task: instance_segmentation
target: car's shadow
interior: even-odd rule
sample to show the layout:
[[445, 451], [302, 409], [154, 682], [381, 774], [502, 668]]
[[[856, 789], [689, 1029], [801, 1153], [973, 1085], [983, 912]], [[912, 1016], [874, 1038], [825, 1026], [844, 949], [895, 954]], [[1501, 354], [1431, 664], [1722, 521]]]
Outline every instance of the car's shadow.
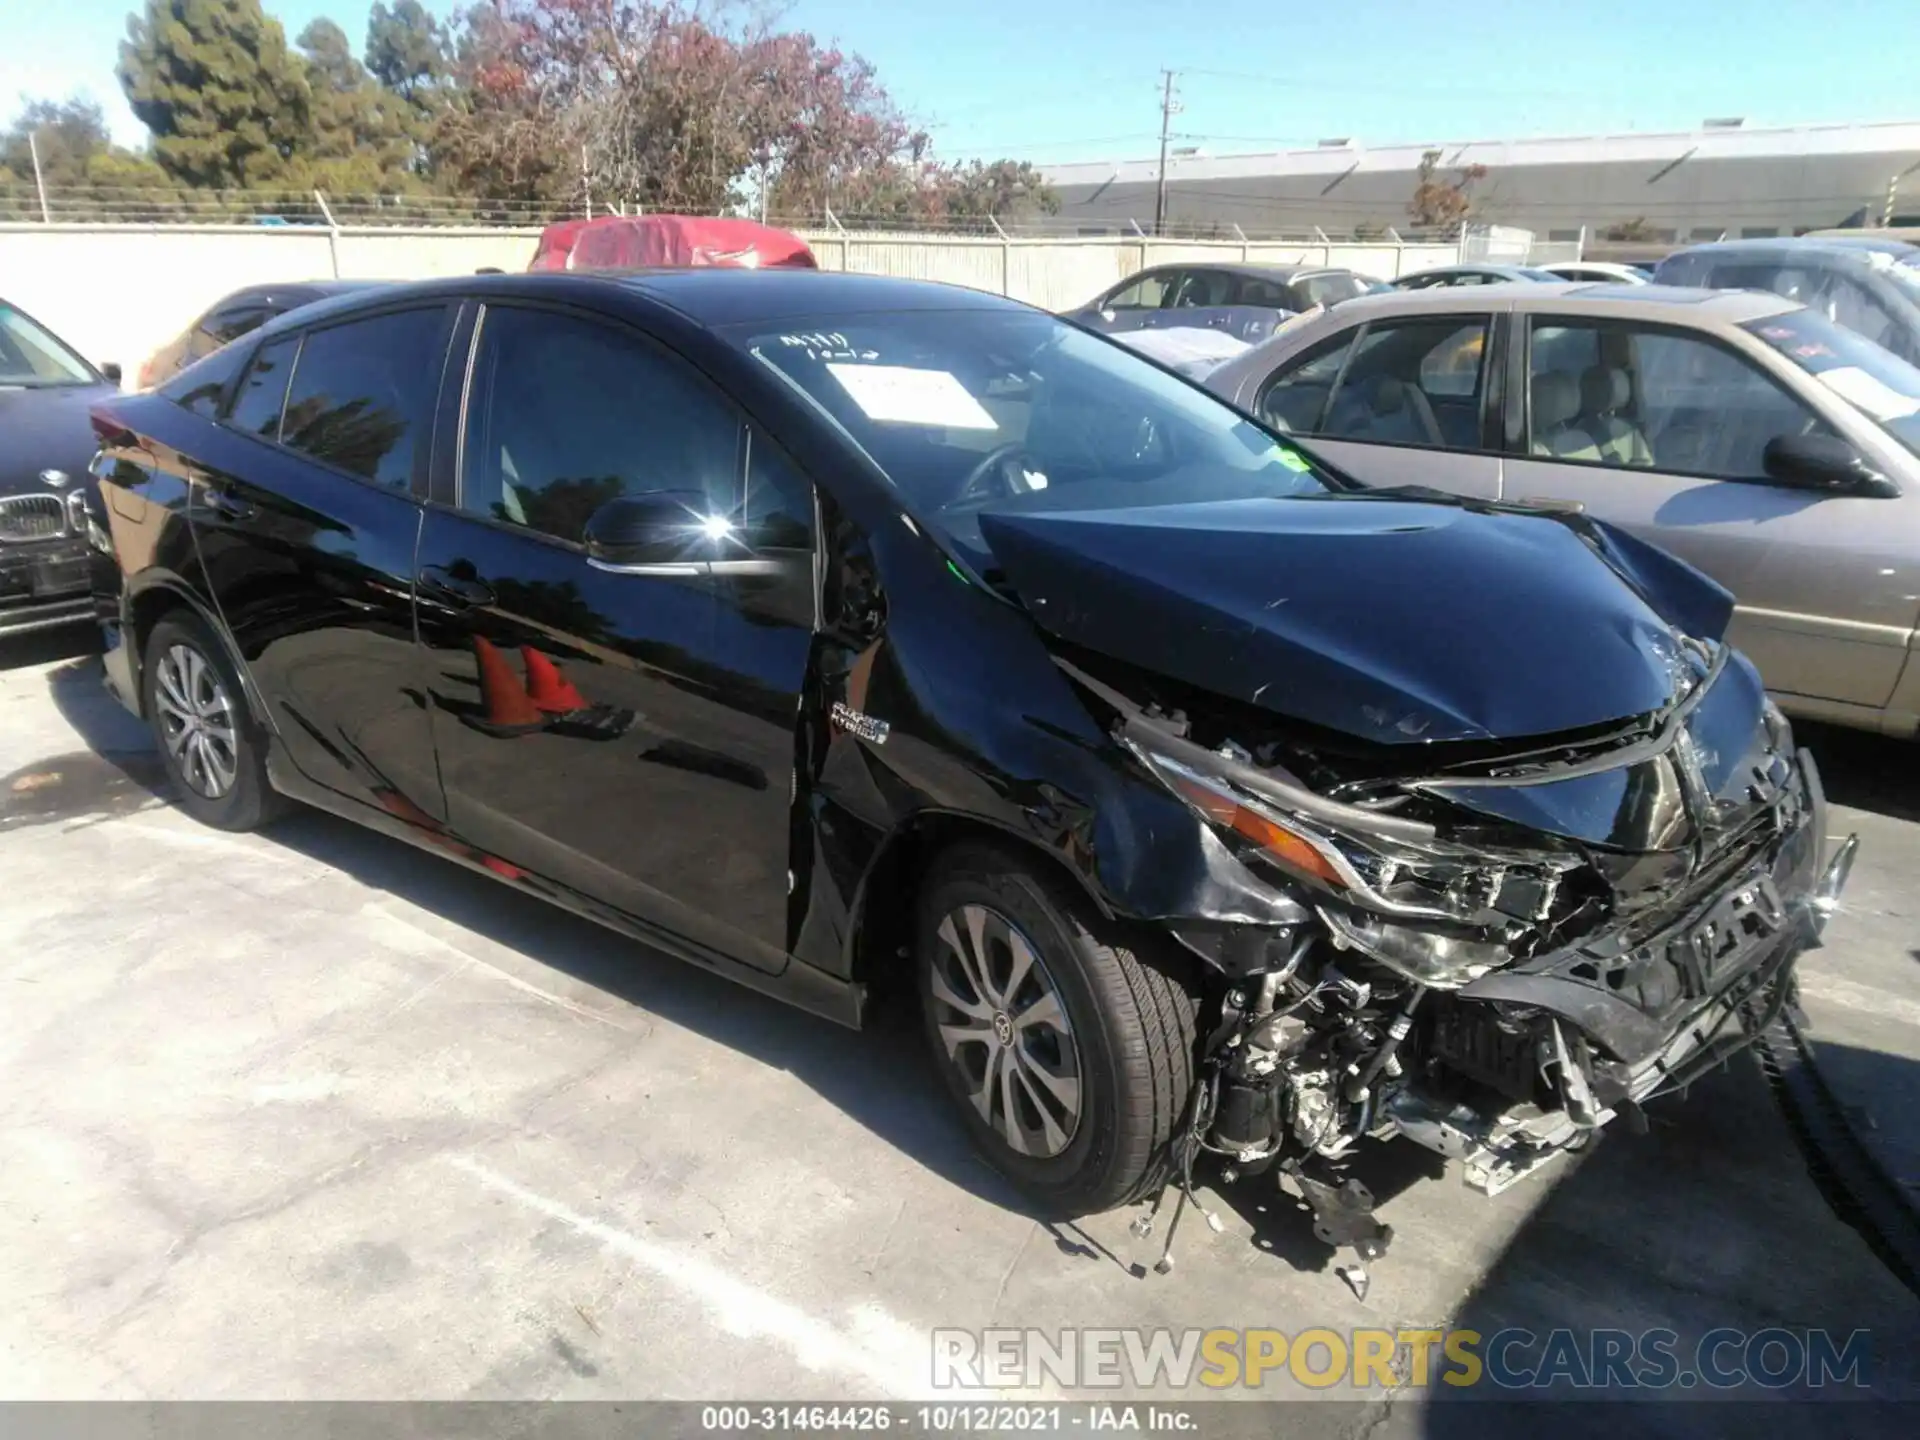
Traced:
[[99, 627], [87, 621], [0, 639], [0, 672], [100, 653], [101, 641]]
[[[876, 1024], [854, 1033], [674, 958], [425, 850], [320, 811], [302, 808], [265, 833], [273, 841], [637, 1007], [729, 1047], [753, 1062], [786, 1070], [881, 1138], [953, 1183], [1004, 1209], [1031, 1215], [1020, 1196], [976, 1154], [945, 1105], [908, 999], [883, 994]], [[97, 661], [80, 660], [48, 672], [49, 689], [59, 711], [90, 748], [91, 754], [40, 757], [33, 769], [62, 773], [73, 792], [65, 812], [51, 797], [30, 820], [58, 821], [105, 813], [82, 796], [79, 778], [91, 768], [101, 772], [100, 785], [86, 784], [87, 796], [109, 781], [127, 798], [111, 814], [168, 802], [170, 793], [146, 728], [106, 695]], [[1069, 1227], [1055, 1237], [1065, 1246], [1096, 1252], [1098, 1247]]]

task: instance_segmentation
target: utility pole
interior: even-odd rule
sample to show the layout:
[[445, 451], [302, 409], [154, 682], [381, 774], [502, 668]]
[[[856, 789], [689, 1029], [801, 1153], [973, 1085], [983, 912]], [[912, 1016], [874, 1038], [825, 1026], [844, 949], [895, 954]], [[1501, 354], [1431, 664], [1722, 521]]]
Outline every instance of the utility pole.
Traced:
[[1158, 176], [1155, 210], [1154, 232], [1156, 236], [1164, 234], [1167, 215], [1168, 187], [1167, 169], [1171, 119], [1180, 109], [1174, 95], [1175, 70], [1163, 70], [1163, 89]]
[[50, 222], [50, 215], [45, 184], [38, 154], [36, 132], [29, 130], [28, 135], [31, 158], [43, 225]]

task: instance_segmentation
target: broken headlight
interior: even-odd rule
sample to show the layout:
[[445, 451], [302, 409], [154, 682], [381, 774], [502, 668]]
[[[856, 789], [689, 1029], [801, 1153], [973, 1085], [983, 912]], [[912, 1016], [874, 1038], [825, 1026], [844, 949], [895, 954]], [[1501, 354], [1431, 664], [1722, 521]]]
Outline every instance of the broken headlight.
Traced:
[[1165, 785], [1215, 828], [1232, 834], [1263, 861], [1326, 892], [1322, 915], [1337, 942], [1356, 948], [1423, 985], [1460, 987], [1510, 958], [1510, 940], [1552, 913], [1564, 876], [1582, 862], [1573, 853], [1460, 845], [1439, 838], [1430, 826], [1324, 799], [1270, 778], [1255, 789], [1204, 763], [1197, 754], [1177, 759], [1141, 742], [1129, 747]]

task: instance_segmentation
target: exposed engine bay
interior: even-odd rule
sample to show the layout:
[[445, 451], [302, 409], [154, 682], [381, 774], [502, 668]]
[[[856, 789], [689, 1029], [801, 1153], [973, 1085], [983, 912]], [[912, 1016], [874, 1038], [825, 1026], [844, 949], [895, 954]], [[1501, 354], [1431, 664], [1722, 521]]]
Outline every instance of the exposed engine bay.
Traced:
[[1467, 1184], [1491, 1196], [1586, 1142], [1616, 1118], [1643, 1127], [1642, 1104], [1687, 1085], [1755, 1041], [1794, 1000], [1793, 961], [1818, 940], [1853, 861], [1852, 837], [1822, 870], [1825, 805], [1817, 773], [1746, 660], [1718, 643], [1674, 640], [1672, 702], [1626, 723], [1542, 740], [1386, 747], [1319, 730], [1081, 649], [1055, 658], [1133, 757], [1198, 816], [1229, 869], [1249, 877], [1245, 913], [1222, 921], [1164, 920], [1211, 976], [1196, 1083], [1171, 1151], [1172, 1181], [1135, 1232], [1150, 1234], [1163, 1201], [1174, 1195], [1162, 1273], [1202, 1155], [1215, 1155], [1231, 1179], [1277, 1170], [1310, 1206], [1318, 1238], [1357, 1257], [1341, 1271], [1358, 1292], [1391, 1238], [1364, 1186], [1344, 1172], [1361, 1141], [1402, 1136], [1458, 1163]]

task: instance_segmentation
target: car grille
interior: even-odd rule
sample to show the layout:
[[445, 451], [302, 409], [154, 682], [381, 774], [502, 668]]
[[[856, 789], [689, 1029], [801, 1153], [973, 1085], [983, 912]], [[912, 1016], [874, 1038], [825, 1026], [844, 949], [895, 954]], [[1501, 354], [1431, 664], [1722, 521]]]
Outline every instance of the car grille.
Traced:
[[60, 498], [50, 495], [34, 494], [0, 498], [0, 542], [16, 542], [55, 538], [66, 533], [67, 512]]

